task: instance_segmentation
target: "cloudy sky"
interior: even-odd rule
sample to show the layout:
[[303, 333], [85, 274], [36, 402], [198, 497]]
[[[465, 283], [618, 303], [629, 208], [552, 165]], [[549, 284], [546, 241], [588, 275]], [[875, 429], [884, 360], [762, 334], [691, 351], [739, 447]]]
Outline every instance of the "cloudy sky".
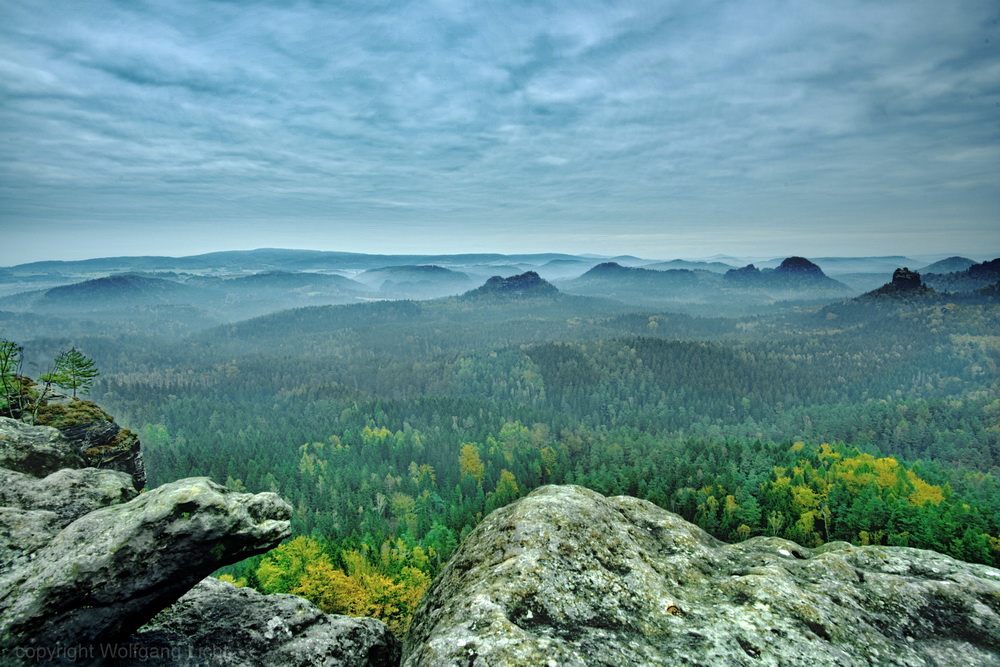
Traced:
[[279, 247], [378, 252], [539, 251], [626, 253], [657, 258], [752, 255], [1000, 254], [1000, 6], [993, 0], [699, 1], [331, 1], [3, 0], [0, 39], [0, 264], [127, 254], [183, 255], [215, 250]]

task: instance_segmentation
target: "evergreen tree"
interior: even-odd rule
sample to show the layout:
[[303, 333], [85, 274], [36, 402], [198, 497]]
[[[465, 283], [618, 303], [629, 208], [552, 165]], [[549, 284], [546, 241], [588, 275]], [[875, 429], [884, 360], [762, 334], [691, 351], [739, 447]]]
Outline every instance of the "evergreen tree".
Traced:
[[82, 394], [88, 394], [92, 386], [94, 380], [99, 374], [94, 361], [74, 347], [69, 350], [61, 353], [56, 359], [54, 369], [51, 373], [41, 376], [42, 380], [49, 382], [64, 389], [72, 390], [73, 399], [77, 397], [78, 392]]

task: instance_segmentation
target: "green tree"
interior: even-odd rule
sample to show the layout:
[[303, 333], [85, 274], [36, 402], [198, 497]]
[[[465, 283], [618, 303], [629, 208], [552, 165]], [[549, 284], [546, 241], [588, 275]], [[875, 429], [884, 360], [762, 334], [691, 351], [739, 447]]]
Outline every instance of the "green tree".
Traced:
[[74, 399], [78, 393], [88, 394], [95, 378], [100, 374], [95, 366], [95, 362], [74, 347], [67, 351], [63, 352], [56, 358], [54, 369], [51, 373], [41, 376], [41, 380], [48, 381], [64, 389], [72, 390]]

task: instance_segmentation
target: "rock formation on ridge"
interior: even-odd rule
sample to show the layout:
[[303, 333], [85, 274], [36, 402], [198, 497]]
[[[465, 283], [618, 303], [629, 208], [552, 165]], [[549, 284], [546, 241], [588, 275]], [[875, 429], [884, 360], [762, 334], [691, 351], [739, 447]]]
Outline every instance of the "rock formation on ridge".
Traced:
[[552, 297], [558, 295], [559, 291], [550, 283], [543, 279], [533, 270], [522, 274], [504, 278], [500, 276], [494, 276], [490, 278], [480, 287], [462, 294], [462, 298], [491, 297]]
[[891, 285], [902, 291], [910, 291], [919, 289], [922, 285], [921, 277], [918, 272], [912, 271], [905, 267], [895, 269], [892, 278]]
[[[184, 479], [138, 494], [137, 479], [119, 470], [82, 467], [88, 457], [80, 448], [91, 441], [85, 428], [70, 438], [49, 426], [33, 426], [0, 416], [0, 664], [102, 664], [106, 655], [156, 656], [158, 664], [273, 664], [271, 657], [304, 655], [307, 650], [330, 659], [309, 664], [395, 664], [398, 660], [398, 642], [378, 620], [326, 616], [310, 603], [294, 596], [280, 596], [281, 600], [202, 579], [219, 567], [272, 548], [289, 534], [290, 507], [274, 493], [248, 494], [233, 492], [205, 478]], [[144, 639], [130, 640], [133, 632], [199, 583], [180, 606], [167, 611], [157, 633], [140, 633]], [[148, 644], [164, 634], [188, 651], [149, 652]], [[250, 640], [257, 628], [263, 628], [266, 652]], [[195, 613], [201, 624], [177, 623], [186, 614]], [[237, 658], [237, 636], [246, 644], [246, 655]], [[206, 645], [213, 637], [217, 646], [211, 650]], [[225, 606], [226, 613], [209, 613]]]
[[491, 514], [473, 531], [432, 585], [413, 620], [404, 647], [404, 665], [502, 664], [507, 665], [622, 665], [639, 664], [760, 665], [995, 665], [1000, 663], [1000, 570], [966, 563], [932, 552], [900, 547], [854, 547], [841, 542], [810, 550], [780, 538], [757, 537], [738, 544], [724, 544], [676, 515], [630, 496], [607, 498], [579, 486], [547, 486]]

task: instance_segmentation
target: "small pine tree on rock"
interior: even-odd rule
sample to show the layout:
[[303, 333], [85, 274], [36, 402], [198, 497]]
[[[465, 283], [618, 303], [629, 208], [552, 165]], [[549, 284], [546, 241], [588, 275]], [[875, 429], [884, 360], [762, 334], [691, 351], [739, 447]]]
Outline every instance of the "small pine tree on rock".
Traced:
[[85, 395], [89, 393], [94, 380], [99, 374], [94, 361], [74, 347], [69, 350], [61, 353], [56, 359], [54, 365], [54, 370], [50, 373], [43, 375], [40, 379], [72, 392], [73, 398], [77, 398], [78, 393]]

